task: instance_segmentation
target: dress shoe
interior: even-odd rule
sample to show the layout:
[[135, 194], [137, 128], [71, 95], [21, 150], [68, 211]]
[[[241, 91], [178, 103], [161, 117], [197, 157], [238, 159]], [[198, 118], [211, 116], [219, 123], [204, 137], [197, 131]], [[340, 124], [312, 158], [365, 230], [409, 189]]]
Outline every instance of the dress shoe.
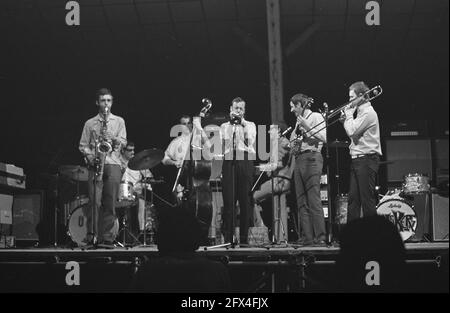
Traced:
[[327, 244], [325, 240], [314, 240], [314, 246], [327, 246]]
[[314, 242], [311, 240], [307, 240], [303, 238], [299, 239], [295, 242], [295, 243], [299, 245], [306, 246], [311, 246]]

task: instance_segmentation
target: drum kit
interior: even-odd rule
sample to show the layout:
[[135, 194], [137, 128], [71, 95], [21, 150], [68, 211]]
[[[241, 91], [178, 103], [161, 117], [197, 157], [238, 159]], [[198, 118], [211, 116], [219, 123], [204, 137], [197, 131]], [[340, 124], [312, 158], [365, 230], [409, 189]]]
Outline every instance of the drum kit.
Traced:
[[[88, 243], [86, 239], [89, 232], [87, 221], [92, 212], [89, 202], [89, 197], [86, 195], [80, 195], [80, 183], [88, 182], [89, 173], [86, 167], [75, 165], [64, 165], [59, 168], [59, 175], [76, 183], [76, 197], [64, 205], [64, 218], [66, 225], [66, 231], [71, 240], [77, 245], [81, 247], [86, 246]], [[134, 184], [126, 181], [122, 181], [119, 186], [118, 198], [116, 202], [116, 208], [127, 210], [136, 207], [138, 200], [134, 186], [139, 185], [142, 189], [144, 199], [146, 199], [146, 190], [152, 190], [152, 185], [163, 183], [164, 180], [147, 177], [142, 179]], [[161, 162], [164, 156], [164, 152], [157, 149], [149, 149], [138, 153], [129, 161], [128, 167], [133, 170], [150, 170]], [[117, 217], [114, 222], [113, 231], [113, 237], [117, 239], [123, 232], [123, 242], [118, 245], [125, 245], [126, 236], [129, 231], [125, 220], [122, 224], [123, 228], [119, 230], [119, 222]], [[144, 210], [145, 214], [144, 219], [145, 223], [144, 236], [144, 246], [146, 243], [146, 233], [148, 229], [154, 227], [154, 221], [146, 216], [147, 204]], [[153, 200], [150, 199], [149, 207], [153, 206]], [[153, 198], [153, 193], [151, 193], [151, 199]]]
[[[377, 214], [385, 217], [391, 221], [398, 229], [404, 242], [414, 236], [418, 222], [414, 206], [408, 198], [418, 195], [424, 194], [428, 194], [431, 192], [428, 175], [416, 173], [411, 173], [404, 176], [404, 180], [401, 189], [396, 189], [390, 190], [386, 195], [380, 195], [380, 201], [376, 208]], [[347, 216], [348, 194], [339, 194], [336, 200], [336, 217], [335, 222], [339, 225], [347, 224]]]

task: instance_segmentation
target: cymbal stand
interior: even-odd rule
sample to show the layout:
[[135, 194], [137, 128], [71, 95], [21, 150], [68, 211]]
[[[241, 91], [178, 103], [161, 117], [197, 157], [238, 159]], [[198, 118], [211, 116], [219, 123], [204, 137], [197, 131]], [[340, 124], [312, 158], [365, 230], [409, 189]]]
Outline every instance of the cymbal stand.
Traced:
[[58, 213], [59, 195], [58, 189], [59, 185], [59, 173], [57, 173], [56, 176], [56, 180], [54, 190], [55, 201], [54, 214], [54, 241], [53, 246], [56, 247], [58, 246], [57, 239], [57, 233], [58, 229], [57, 224]]
[[[147, 244], [147, 227], [146, 229], [147, 223], [147, 200], [146, 202], [147, 196], [147, 183], [145, 183], [142, 179], [141, 184], [144, 200], [144, 228], [143, 239], [143, 243], [140, 247], [145, 247], [152, 246]], [[150, 193], [150, 210], [153, 206], [153, 188], [151, 188]], [[153, 242], [153, 238], [151, 238], [152, 243]], [[153, 230], [150, 231], [153, 232]]]
[[[329, 148], [327, 144], [325, 144], [326, 162], [327, 186], [327, 198], [328, 216], [329, 220], [328, 227], [327, 243], [329, 246], [334, 241], [333, 234], [334, 215], [332, 211], [332, 205], [330, 179], [329, 180], [330, 174], [330, 164], [329, 160], [330, 160]], [[325, 121], [326, 137], [328, 136], [329, 118], [329, 111], [328, 106], [325, 102], [324, 107], [324, 114], [325, 116], [324, 121]], [[338, 193], [339, 195], [339, 178], [338, 178], [337, 182]], [[339, 168], [337, 167], [337, 177], [339, 177]], [[338, 150], [336, 154], [338, 158]]]

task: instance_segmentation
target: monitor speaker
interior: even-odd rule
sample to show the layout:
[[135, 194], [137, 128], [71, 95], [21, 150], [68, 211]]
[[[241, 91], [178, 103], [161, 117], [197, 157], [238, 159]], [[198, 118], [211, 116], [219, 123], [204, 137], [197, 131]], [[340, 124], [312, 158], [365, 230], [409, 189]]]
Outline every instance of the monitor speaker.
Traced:
[[43, 205], [43, 191], [24, 191], [14, 195], [13, 204], [13, 219], [12, 234], [18, 242], [20, 240], [38, 241], [39, 239], [37, 228], [41, 220], [41, 217]]
[[443, 197], [437, 194], [432, 194], [432, 225], [433, 241], [449, 241], [449, 197]]
[[433, 174], [431, 150], [431, 140], [427, 139], [386, 139], [385, 152], [387, 162], [388, 160], [387, 171], [387, 181], [391, 183], [396, 182], [402, 182], [405, 175], [413, 173], [427, 174], [431, 181], [433, 178]]

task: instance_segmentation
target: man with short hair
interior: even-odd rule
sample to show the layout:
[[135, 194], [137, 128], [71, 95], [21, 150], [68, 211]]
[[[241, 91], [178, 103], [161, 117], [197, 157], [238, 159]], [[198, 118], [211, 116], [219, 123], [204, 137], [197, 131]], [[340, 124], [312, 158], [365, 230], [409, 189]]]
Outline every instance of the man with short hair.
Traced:
[[[343, 123], [345, 130], [351, 141], [349, 151], [352, 159], [351, 166], [347, 220], [350, 221], [361, 217], [361, 206], [364, 217], [374, 215], [376, 215], [376, 195], [375, 190], [376, 178], [379, 166], [379, 160], [382, 153], [381, 149], [379, 123], [378, 116], [365, 94], [369, 89], [364, 82], [360, 81], [353, 84], [349, 87], [349, 100], [352, 102], [345, 108], [343, 116], [344, 121]], [[357, 118], [353, 117], [355, 110], [357, 113]]]
[[[322, 174], [323, 162], [321, 151], [324, 142], [326, 144], [326, 130], [323, 123], [324, 119], [320, 113], [311, 111], [310, 109], [313, 99], [300, 93], [293, 96], [290, 101], [291, 112], [295, 114], [297, 121], [295, 128], [291, 135], [291, 142], [293, 142], [291, 152], [295, 158], [294, 177], [299, 219], [304, 238], [300, 238], [300, 243], [304, 245], [318, 244], [321, 245], [325, 244], [326, 234], [324, 215], [320, 194], [320, 178]], [[298, 135], [302, 135], [302, 139], [296, 139]], [[323, 126], [316, 126], [322, 122]]]
[[142, 170], [133, 170], [128, 167], [128, 163], [134, 156], [135, 150], [135, 146], [133, 142], [128, 141], [126, 146], [122, 150], [123, 170], [122, 183], [132, 183], [132, 190], [133, 194], [136, 194], [138, 200], [137, 203], [137, 207], [133, 207], [132, 210], [137, 210], [137, 214], [131, 214], [133, 218], [131, 225], [132, 227], [132, 233], [134, 230], [136, 215], [137, 215], [138, 228], [141, 232], [145, 230], [145, 205], [144, 192], [143, 188], [146, 188], [151, 191], [151, 185], [142, 182], [147, 178], [152, 178], [153, 176], [152, 172], [148, 169]]
[[224, 153], [225, 155], [222, 167], [222, 185], [224, 206], [223, 219], [223, 232], [225, 240], [231, 243], [237, 243], [233, 241], [234, 228], [238, 225], [233, 225], [235, 220], [236, 213], [234, 209], [236, 206], [236, 201], [239, 201], [240, 215], [240, 244], [246, 244], [248, 237], [248, 229], [253, 218], [250, 192], [252, 187], [254, 171], [253, 161], [256, 157], [255, 145], [256, 141], [256, 126], [253, 122], [245, 120], [246, 104], [242, 98], [238, 97], [232, 100], [230, 108], [230, 121], [222, 124], [220, 131], [220, 136], [221, 140], [224, 144]]
[[[126, 144], [126, 129], [124, 119], [111, 113], [113, 98], [111, 91], [106, 88], [102, 88], [97, 91], [96, 98], [96, 104], [98, 108], [98, 114], [94, 117], [88, 120], [84, 125], [79, 145], [79, 149], [87, 162], [89, 170], [88, 190], [91, 206], [94, 202], [94, 178], [96, 178], [95, 185], [95, 202], [96, 210], [95, 219], [97, 227], [93, 228], [91, 214], [88, 214], [88, 230], [97, 228], [96, 234], [89, 234], [86, 242], [92, 241], [92, 235], [98, 235], [98, 243], [103, 243], [108, 245], [112, 245], [115, 238], [113, 231], [116, 219], [115, 214], [115, 204], [117, 197], [122, 174], [121, 167], [120, 148]], [[109, 151], [103, 152], [99, 152], [99, 143], [103, 143], [106, 147], [110, 145]], [[96, 172], [101, 174], [96, 176]]]
[[177, 168], [181, 167], [189, 146], [191, 132], [192, 130], [192, 122], [190, 116], [184, 114], [180, 119], [180, 126], [181, 134], [173, 139], [165, 151], [165, 154], [162, 163], [165, 165], [172, 165], [177, 167]]

